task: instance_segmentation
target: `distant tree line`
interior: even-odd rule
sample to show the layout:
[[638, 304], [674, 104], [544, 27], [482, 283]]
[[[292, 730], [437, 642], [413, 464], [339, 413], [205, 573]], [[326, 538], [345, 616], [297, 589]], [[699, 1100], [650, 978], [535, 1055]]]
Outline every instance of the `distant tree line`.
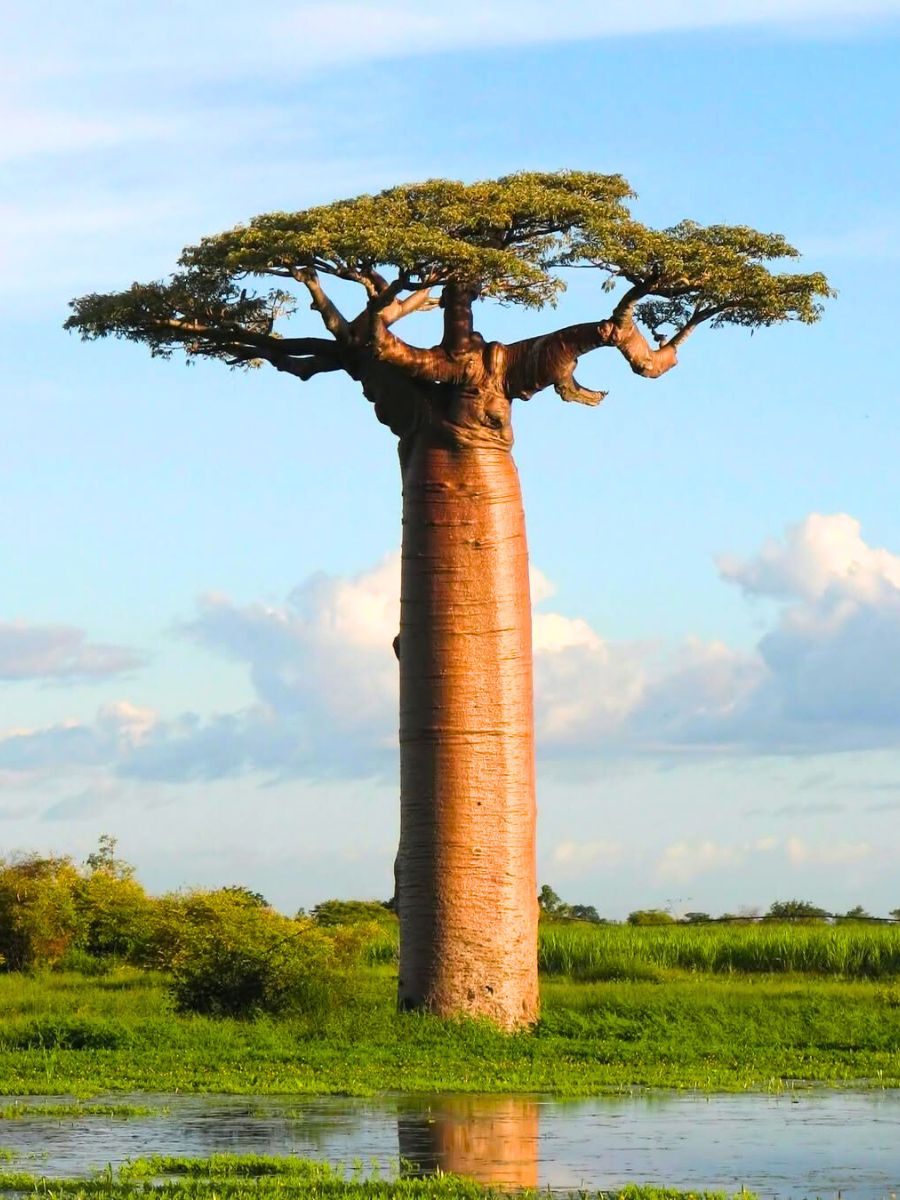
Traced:
[[[754, 909], [714, 916], [706, 912], [693, 911], [677, 916], [666, 909], [653, 908], [634, 910], [627, 915], [626, 922], [631, 925], [672, 925], [679, 924], [696, 925], [716, 923], [747, 923], [772, 921], [821, 922], [900, 922], [900, 907], [891, 910], [887, 918], [870, 914], [860, 904], [842, 913], [832, 913], [804, 899], [775, 900], [764, 914]], [[595, 906], [566, 903], [549, 885], [543, 884], [537, 900], [543, 920], [579, 920], [599, 924], [616, 923], [600, 916]]]

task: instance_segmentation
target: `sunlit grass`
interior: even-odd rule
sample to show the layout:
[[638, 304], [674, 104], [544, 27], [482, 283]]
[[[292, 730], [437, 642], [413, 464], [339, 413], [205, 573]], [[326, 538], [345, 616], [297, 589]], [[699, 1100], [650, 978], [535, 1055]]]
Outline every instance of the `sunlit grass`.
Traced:
[[599, 926], [582, 923], [542, 925], [539, 940], [539, 967], [543, 974], [588, 980], [653, 978], [662, 968], [717, 974], [744, 973], [805, 974], [853, 979], [885, 979], [900, 975], [900, 925], [851, 924], [813, 925], [762, 922], [752, 925]]
[[360, 971], [353, 1001], [317, 1018], [239, 1020], [175, 1015], [160, 975], [126, 970], [98, 980], [68, 975], [0, 976], [0, 1092], [10, 1095], [69, 1094], [88, 1096], [106, 1092], [339, 1093], [361, 1095], [384, 1091], [536, 1092], [572, 1096], [640, 1086], [714, 1090], [780, 1089], [800, 1080], [846, 1085], [862, 1080], [881, 1086], [900, 1086], [900, 988], [899, 984], [784, 976], [700, 975], [666, 969], [663, 982], [544, 980], [542, 1020], [535, 1031], [508, 1036], [481, 1022], [451, 1021], [395, 1012], [395, 978], [389, 967]]
[[[843, 923], [836, 925], [769, 922], [741, 925], [728, 924], [643, 926], [590, 924], [585, 922], [542, 922], [539, 931], [539, 969], [544, 976], [569, 976], [586, 981], [660, 978], [660, 970], [672, 969], [718, 974], [739, 973], [808, 974], [859, 979], [884, 979], [900, 975], [900, 924]], [[386, 924], [375, 933], [367, 946], [366, 959], [370, 965], [395, 963], [398, 951], [398, 927]]]

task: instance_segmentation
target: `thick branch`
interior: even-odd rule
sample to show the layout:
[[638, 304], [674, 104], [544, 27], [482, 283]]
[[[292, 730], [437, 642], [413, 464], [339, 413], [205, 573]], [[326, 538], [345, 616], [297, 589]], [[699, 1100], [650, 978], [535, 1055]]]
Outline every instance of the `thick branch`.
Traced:
[[448, 282], [443, 289], [441, 301], [444, 316], [442, 346], [448, 354], [469, 349], [475, 337], [473, 322], [473, 305], [478, 293], [476, 288]]
[[341, 364], [335, 359], [316, 356], [310, 356], [301, 358], [294, 358], [290, 357], [270, 360], [276, 370], [298, 376], [302, 381], [307, 381], [317, 374], [336, 371], [342, 369]]
[[349, 324], [327, 295], [322, 287], [317, 274], [312, 269], [298, 269], [293, 272], [293, 277], [307, 288], [312, 300], [311, 307], [320, 314], [323, 322], [330, 333], [339, 341], [344, 342], [349, 340], [350, 334]]
[[249, 348], [241, 346], [227, 346], [223, 348], [233, 356], [225, 361], [231, 366], [259, 360], [269, 362], [276, 370], [294, 375], [306, 382], [316, 374], [340, 370], [344, 364], [334, 355], [316, 355], [296, 356], [277, 352], [270, 348]]
[[371, 351], [377, 361], [401, 368], [410, 378], [424, 382], [458, 383], [464, 381], [466, 364], [463, 360], [453, 361], [441, 347], [423, 348], [412, 346], [390, 332], [377, 314], [373, 319]]
[[584, 388], [575, 381], [574, 373], [580, 356], [600, 347], [615, 347], [624, 357], [633, 371], [645, 378], [657, 378], [677, 364], [677, 346], [690, 334], [687, 326], [657, 348], [652, 348], [634, 322], [633, 315], [635, 305], [653, 289], [649, 283], [641, 282], [630, 288], [616, 305], [610, 318], [599, 323], [585, 323], [566, 327], [549, 334], [515, 343], [509, 347], [507, 389], [510, 395], [527, 399], [541, 389], [553, 385], [562, 399], [593, 405], [598, 404], [607, 393]]
[[[324, 338], [280, 338], [250, 330], [235, 322], [221, 322], [211, 325], [199, 321], [170, 318], [155, 323], [160, 326], [197, 336], [197, 347], [206, 346], [232, 354], [229, 365], [261, 359], [270, 362], [281, 370], [288, 370], [305, 378], [324, 370], [335, 370], [341, 367], [337, 343]], [[304, 364], [302, 370], [309, 373], [302, 374], [300, 369], [293, 369], [296, 364]]]
[[376, 317], [384, 327], [388, 327], [404, 317], [416, 311], [427, 311], [439, 306], [440, 300], [431, 294], [431, 284], [416, 289], [404, 299], [400, 299], [399, 293], [406, 286], [398, 280], [391, 286], [391, 297], [387, 299], [379, 298], [379, 303], [367, 305], [350, 323], [349, 327], [352, 338], [363, 341], [367, 339]]
[[385, 325], [390, 325], [410, 314], [417, 311], [429, 311], [439, 306], [440, 302], [439, 298], [432, 295], [430, 288], [423, 288], [414, 292], [403, 300], [396, 299], [393, 304], [381, 311], [381, 318]]

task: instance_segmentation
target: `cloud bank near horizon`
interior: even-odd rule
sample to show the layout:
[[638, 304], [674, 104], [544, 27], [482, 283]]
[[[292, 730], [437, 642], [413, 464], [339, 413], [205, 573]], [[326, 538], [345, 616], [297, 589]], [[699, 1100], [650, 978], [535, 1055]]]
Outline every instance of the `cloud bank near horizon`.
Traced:
[[[768, 629], [750, 652], [689, 638], [673, 649], [654, 642], [610, 642], [582, 618], [546, 610], [553, 586], [538, 570], [533, 573], [537, 754], [546, 767], [576, 760], [588, 764], [615, 756], [637, 759], [698, 756], [815, 755], [858, 749], [891, 749], [900, 745], [900, 679], [888, 666], [900, 659], [900, 555], [867, 545], [853, 516], [812, 514], [745, 560], [724, 556], [717, 561], [721, 580], [770, 608]], [[248, 672], [256, 701], [243, 710], [204, 717], [190, 712], [169, 720], [131, 700], [105, 705], [92, 722], [70, 721], [40, 729], [0, 734], [0, 769], [22, 770], [105, 767], [128, 779], [174, 782], [223, 779], [260, 772], [266, 779], [389, 778], [396, 772], [397, 671], [391, 647], [399, 616], [399, 555], [391, 554], [374, 568], [353, 577], [312, 575], [280, 604], [236, 604], [226, 596], [208, 595], [179, 632], [210, 652], [241, 664]]]

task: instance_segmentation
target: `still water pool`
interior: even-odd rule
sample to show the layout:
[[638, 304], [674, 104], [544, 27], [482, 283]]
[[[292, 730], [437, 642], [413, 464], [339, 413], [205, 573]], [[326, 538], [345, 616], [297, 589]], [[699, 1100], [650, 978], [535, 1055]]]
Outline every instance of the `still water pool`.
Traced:
[[[454, 1171], [506, 1186], [537, 1186], [554, 1190], [615, 1188], [630, 1182], [653, 1182], [683, 1189], [747, 1189], [782, 1200], [818, 1197], [876, 1200], [900, 1195], [900, 1093], [803, 1091], [779, 1095], [724, 1095], [642, 1094], [572, 1101], [520, 1096], [390, 1096], [373, 1099], [176, 1096], [132, 1097], [133, 1103], [154, 1108], [154, 1115], [121, 1119], [93, 1116], [32, 1116], [0, 1122], [0, 1147], [39, 1157], [21, 1166], [51, 1175], [79, 1175], [90, 1169], [149, 1154], [205, 1156], [222, 1152], [302, 1155], [350, 1165], [357, 1161], [410, 1172]], [[49, 1098], [21, 1098], [25, 1102], [51, 1104]]]

